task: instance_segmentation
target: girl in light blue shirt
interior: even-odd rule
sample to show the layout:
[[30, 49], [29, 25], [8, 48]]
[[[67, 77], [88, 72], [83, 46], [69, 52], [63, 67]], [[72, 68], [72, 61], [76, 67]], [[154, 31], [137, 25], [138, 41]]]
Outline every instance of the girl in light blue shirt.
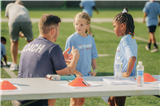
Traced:
[[[98, 58], [98, 55], [95, 42], [93, 37], [85, 32], [89, 28], [90, 24], [90, 17], [87, 13], [83, 12], [80, 12], [75, 16], [74, 21], [74, 25], [76, 32], [72, 34], [72, 35], [67, 38], [65, 49], [69, 49], [67, 48], [74, 46], [76, 50], [77, 48], [79, 51], [80, 55], [76, 68], [83, 76], [94, 76], [98, 73], [97, 72], [96, 58]], [[70, 105], [71, 106], [83, 106], [84, 102], [85, 102], [85, 98], [71, 98]], [[92, 73], [91, 71], [91, 65], [93, 69]]]
[[[113, 21], [113, 25], [115, 34], [117, 37], [121, 37], [121, 39], [116, 51], [115, 59], [114, 64], [117, 58], [117, 57], [121, 57], [120, 58], [122, 62], [122, 77], [124, 77], [135, 76], [136, 72], [137, 54], [138, 47], [137, 46], [136, 40], [134, 38], [134, 27], [135, 29], [133, 18], [128, 12], [127, 14], [127, 8], [123, 8], [125, 9], [120, 13], [116, 15]], [[109, 105], [112, 106], [124, 106], [125, 104], [126, 96], [121, 96], [117, 97], [109, 97], [108, 102]]]

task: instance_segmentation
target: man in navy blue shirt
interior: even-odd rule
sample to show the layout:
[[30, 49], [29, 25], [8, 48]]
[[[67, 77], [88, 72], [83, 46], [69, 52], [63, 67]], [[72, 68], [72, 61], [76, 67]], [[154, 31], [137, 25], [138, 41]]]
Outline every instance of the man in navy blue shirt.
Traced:
[[[40, 18], [39, 25], [39, 37], [35, 39], [31, 42], [29, 43], [23, 48], [20, 60], [18, 76], [20, 78], [27, 78], [44, 77], [48, 74], [74, 74], [79, 57], [79, 51], [73, 47], [72, 46], [72, 50], [71, 54], [66, 53], [71, 49], [69, 48], [64, 52], [63, 53], [60, 47], [60, 46], [54, 43], [52, 43], [56, 41], [59, 34], [59, 31], [61, 19], [57, 16], [56, 16], [49, 14], [45, 14]], [[20, 103], [18, 105], [40, 106], [45, 106], [52, 105], [52, 107], [55, 103], [56, 99], [52, 99], [48, 100], [30, 100], [16, 101], [16, 102]], [[66, 61], [70, 61], [71, 63], [67, 66], [66, 63]], [[70, 56], [72, 56], [72, 59], [70, 60]], [[18, 104], [13, 104], [13, 105], [17, 105]], [[15, 103], [15, 101], [13, 102], [14, 103]]]

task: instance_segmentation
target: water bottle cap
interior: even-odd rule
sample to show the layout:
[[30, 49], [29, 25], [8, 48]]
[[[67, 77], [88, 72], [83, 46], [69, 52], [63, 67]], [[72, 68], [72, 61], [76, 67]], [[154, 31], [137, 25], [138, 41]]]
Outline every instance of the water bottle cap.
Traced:
[[142, 61], [138, 61], [138, 64], [142, 64]]

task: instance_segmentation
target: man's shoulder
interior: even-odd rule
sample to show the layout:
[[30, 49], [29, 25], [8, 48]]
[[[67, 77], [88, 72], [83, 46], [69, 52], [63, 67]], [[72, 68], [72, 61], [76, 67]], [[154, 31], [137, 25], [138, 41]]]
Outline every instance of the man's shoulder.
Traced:
[[31, 44], [29, 45], [33, 44], [37, 44], [41, 45], [42, 44], [48, 47], [52, 47], [59, 46], [59, 45], [52, 42], [42, 37], [39, 37], [35, 39], [31, 42], [27, 44]]
[[6, 8], [9, 8], [15, 5], [15, 3], [11, 3], [7, 4]]

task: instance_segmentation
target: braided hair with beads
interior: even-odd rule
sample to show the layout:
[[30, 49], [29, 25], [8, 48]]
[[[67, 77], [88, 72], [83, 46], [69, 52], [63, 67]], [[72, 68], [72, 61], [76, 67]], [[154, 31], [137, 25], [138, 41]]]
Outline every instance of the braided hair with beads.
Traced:
[[126, 25], [126, 30], [125, 34], [129, 34], [132, 35], [132, 39], [133, 38], [135, 33], [134, 32], [135, 27], [133, 17], [132, 18], [131, 14], [127, 13], [128, 11], [129, 10], [125, 7], [122, 12], [116, 15], [114, 19], [114, 21], [119, 22], [121, 25], [121, 23], [125, 23]]

